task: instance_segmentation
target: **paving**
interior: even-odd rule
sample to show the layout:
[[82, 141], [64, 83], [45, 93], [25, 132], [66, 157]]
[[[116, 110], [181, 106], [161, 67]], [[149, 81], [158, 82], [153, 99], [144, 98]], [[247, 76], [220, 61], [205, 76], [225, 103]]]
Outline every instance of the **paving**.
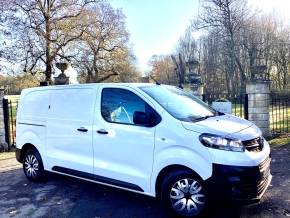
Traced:
[[[69, 218], [78, 217], [87, 218], [103, 217], [146, 218], [156, 217], [160, 218], [169, 216], [154, 198], [149, 197], [129, 192], [59, 175], [49, 174], [47, 181], [43, 183], [33, 183], [28, 181], [24, 175], [21, 165], [17, 163], [14, 157], [0, 159], [0, 217], [71, 217]], [[261, 201], [257, 204], [240, 207], [228, 203], [220, 204], [211, 210], [209, 217], [222, 218], [231, 218], [240, 217], [245, 218], [290, 217], [290, 145], [272, 149], [272, 163], [271, 167], [273, 178], [271, 185]]]

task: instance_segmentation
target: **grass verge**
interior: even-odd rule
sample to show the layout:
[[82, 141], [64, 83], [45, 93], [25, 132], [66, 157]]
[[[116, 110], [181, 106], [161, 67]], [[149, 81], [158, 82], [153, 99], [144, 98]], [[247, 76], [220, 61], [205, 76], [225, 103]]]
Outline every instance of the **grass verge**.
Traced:
[[6, 152], [0, 153], [0, 160], [10, 159], [11, 158], [15, 158], [15, 152], [13, 151], [9, 151], [11, 152]]
[[288, 146], [286, 147], [290, 148], [290, 136], [288, 135], [284, 135], [286, 136], [282, 136], [275, 138], [274, 138], [268, 141], [272, 148], [277, 148], [283, 146]]

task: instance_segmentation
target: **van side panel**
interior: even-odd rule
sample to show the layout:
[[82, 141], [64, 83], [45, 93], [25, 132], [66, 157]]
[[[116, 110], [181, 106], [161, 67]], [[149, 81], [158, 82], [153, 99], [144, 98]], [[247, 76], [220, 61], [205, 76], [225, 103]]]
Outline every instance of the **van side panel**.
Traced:
[[51, 102], [47, 120], [47, 144], [46, 148], [47, 170], [52, 170], [53, 167], [61, 167], [89, 173], [93, 173], [93, 160], [92, 131], [93, 113], [96, 96], [96, 90], [92, 88], [59, 88], [51, 91]]
[[21, 118], [28, 119], [30, 119], [36, 121], [40, 119], [45, 119], [47, 115], [49, 102], [49, 93], [48, 89], [43, 91], [34, 91], [30, 92], [25, 95], [24, 94], [24, 99], [22, 102], [21, 108], [19, 108], [21, 111], [20, 116], [21, 114]]
[[[18, 103], [16, 130], [17, 134], [16, 141], [16, 147], [20, 149], [26, 144], [31, 144], [35, 146], [38, 150], [42, 157], [45, 153], [44, 150], [46, 143], [46, 117], [48, 112], [50, 93], [46, 90], [31, 90], [27, 89], [29, 90], [24, 90], [21, 94], [19, 104]], [[44, 167], [46, 164], [45, 159], [43, 157], [43, 161]]]
[[[45, 139], [46, 131], [46, 127], [44, 124], [43, 126], [37, 125], [30, 125], [22, 123], [18, 123], [17, 126], [17, 144], [16, 148], [20, 149], [26, 144], [30, 144], [34, 145], [39, 152], [41, 156], [42, 157], [44, 157], [45, 153], [45, 149], [46, 137]], [[42, 159], [44, 167], [46, 166], [46, 160], [47, 159], [43, 158]]]
[[208, 179], [212, 174], [212, 160], [209, 152], [207, 148], [200, 143], [198, 139], [199, 134], [192, 131], [185, 130], [180, 121], [173, 119], [167, 114], [163, 112], [162, 117], [163, 121], [157, 126], [156, 130], [155, 141], [154, 162], [152, 174], [151, 179], [151, 193], [155, 196], [155, 188], [156, 182], [158, 175], [165, 167], [173, 165], [180, 165], [189, 168], [195, 172], [204, 180]]

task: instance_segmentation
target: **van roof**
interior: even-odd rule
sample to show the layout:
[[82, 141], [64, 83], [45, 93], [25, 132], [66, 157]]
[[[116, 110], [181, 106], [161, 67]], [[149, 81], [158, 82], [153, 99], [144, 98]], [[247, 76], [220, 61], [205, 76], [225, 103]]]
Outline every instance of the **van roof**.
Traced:
[[148, 86], [153, 86], [157, 84], [151, 83], [89, 83], [87, 84], [77, 84], [63, 85], [59, 85], [45, 86], [29, 88], [25, 89], [25, 90], [29, 91], [36, 90], [40, 90], [49, 89], [60, 88], [83, 87], [96, 87], [102, 85], [110, 86], [110, 85], [114, 86], [117, 85], [129, 87], [133, 87], [133, 88], [137, 87]]

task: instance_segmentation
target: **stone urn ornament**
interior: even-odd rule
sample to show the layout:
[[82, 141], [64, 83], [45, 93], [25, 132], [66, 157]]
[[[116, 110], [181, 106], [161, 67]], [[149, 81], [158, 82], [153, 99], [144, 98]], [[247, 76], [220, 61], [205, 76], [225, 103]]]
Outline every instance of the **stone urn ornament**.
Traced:
[[55, 77], [54, 76], [55, 81], [55, 85], [62, 85], [69, 84], [69, 77], [66, 76], [64, 72], [66, 71], [64, 70], [67, 70], [70, 65], [69, 63], [63, 62], [58, 62], [60, 63], [56, 63], [56, 67], [60, 70], [61, 70], [61, 74], [59, 76]]

